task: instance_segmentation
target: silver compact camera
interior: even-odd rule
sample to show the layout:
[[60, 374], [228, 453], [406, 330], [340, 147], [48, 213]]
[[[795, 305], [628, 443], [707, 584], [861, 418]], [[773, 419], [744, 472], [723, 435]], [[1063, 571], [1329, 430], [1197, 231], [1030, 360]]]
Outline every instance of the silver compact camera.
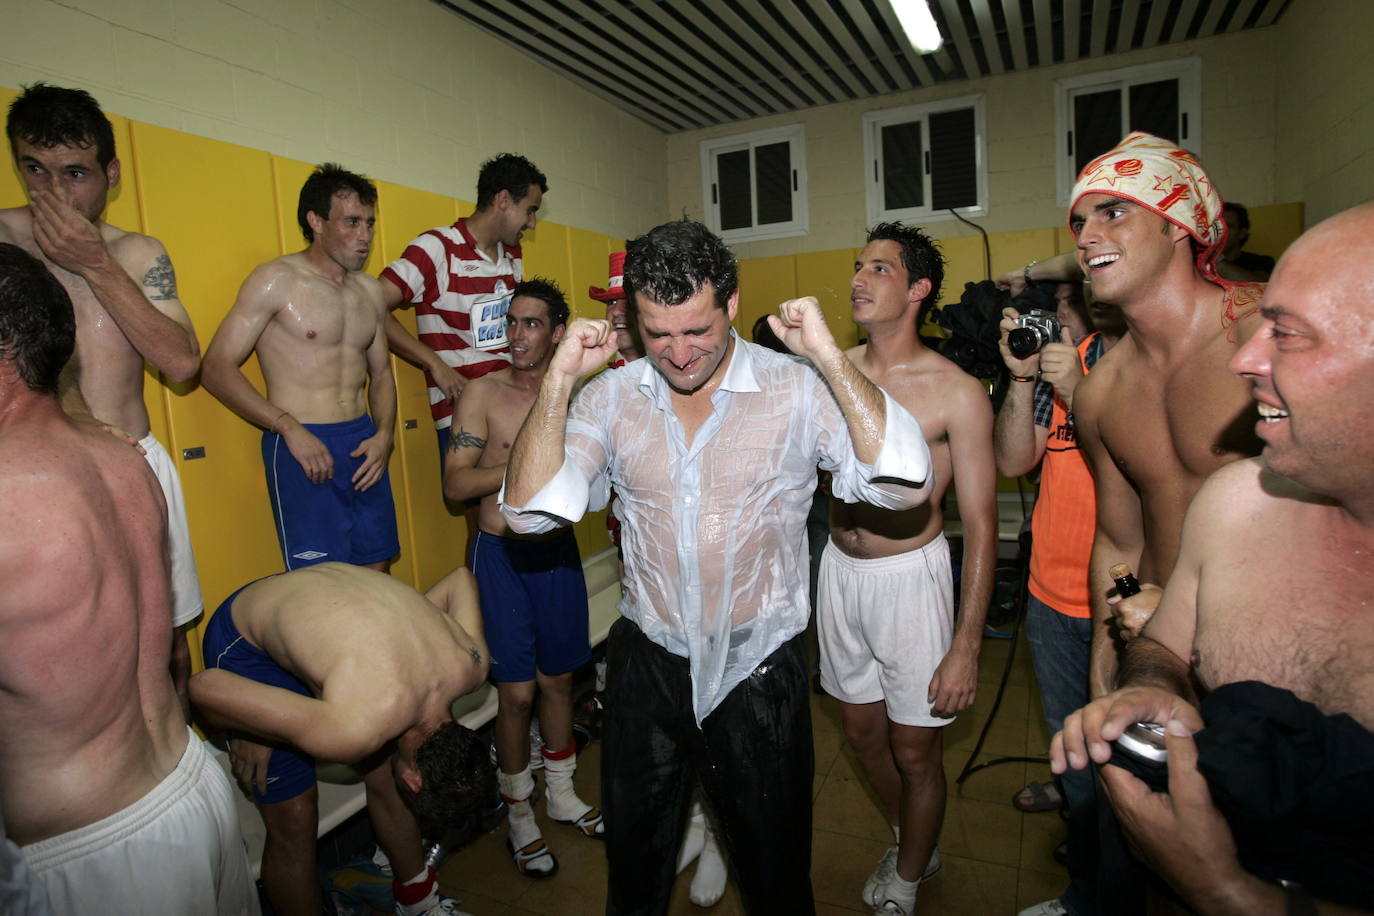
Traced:
[[1059, 320], [1054, 312], [1037, 309], [1032, 309], [1017, 318], [1017, 327], [1008, 333], [1008, 347], [1013, 356], [1019, 359], [1024, 359], [1040, 351], [1046, 344], [1060, 340], [1061, 328]]

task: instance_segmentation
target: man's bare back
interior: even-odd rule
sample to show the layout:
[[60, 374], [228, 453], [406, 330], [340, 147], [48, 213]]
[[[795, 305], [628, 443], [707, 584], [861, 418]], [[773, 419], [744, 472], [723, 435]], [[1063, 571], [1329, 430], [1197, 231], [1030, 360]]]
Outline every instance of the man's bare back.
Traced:
[[7, 521], [0, 535], [0, 640], [0, 733], [0, 794], [4, 799], [7, 831], [20, 844], [52, 837], [111, 815], [145, 795], [178, 764], [188, 735], [168, 669], [171, 636], [166, 558], [166, 510], [161, 490], [149, 467], [134, 450], [98, 430], [77, 426], [48, 397], [30, 411], [7, 410], [0, 424], [0, 490], [6, 493]]
[[367, 354], [381, 334], [385, 313], [378, 279], [361, 273], [346, 273], [341, 281], [322, 275], [307, 259], [302, 251], [273, 260], [257, 268], [244, 283], [234, 309], [228, 314], [206, 356], [245, 356], [255, 349], [267, 384], [267, 399], [303, 423], [331, 423], [352, 420], [366, 412]]
[[832, 499], [830, 520], [832, 541], [844, 554], [860, 558], [891, 556], [920, 548], [943, 530], [942, 501], [953, 477], [950, 428], [953, 420], [969, 412], [975, 402], [988, 400], [986, 393], [977, 382], [944, 357], [922, 346], [908, 362], [879, 369], [868, 357], [866, 344], [847, 351], [846, 355], [863, 374], [914, 415], [921, 426], [931, 453], [934, 481], [930, 499], [916, 507], [898, 513], [862, 503], [848, 504]]
[[[343, 563], [324, 563], [258, 581], [242, 590], [231, 607], [235, 625], [247, 640], [267, 652], [277, 663], [304, 681], [325, 704], [346, 710], [357, 726], [379, 736], [376, 747], [416, 724], [422, 711], [445, 710], [454, 699], [479, 685], [484, 675], [484, 647], [450, 614], [436, 606], [437, 591], [426, 596], [384, 573]], [[452, 588], [454, 584], [445, 580], [436, 589]], [[460, 609], [476, 615], [475, 607]]]
[[[32, 211], [27, 207], [0, 210], [0, 241], [14, 243], [42, 261], [67, 290], [76, 313], [77, 339], [74, 361], [80, 393], [93, 417], [141, 439], [149, 432], [149, 421], [143, 398], [144, 358], [82, 277], [51, 261], [34, 238]], [[155, 238], [120, 229], [100, 220], [95, 224], [111, 255], [158, 309], [190, 332], [190, 320], [177, 297], [175, 274], [165, 249]]]

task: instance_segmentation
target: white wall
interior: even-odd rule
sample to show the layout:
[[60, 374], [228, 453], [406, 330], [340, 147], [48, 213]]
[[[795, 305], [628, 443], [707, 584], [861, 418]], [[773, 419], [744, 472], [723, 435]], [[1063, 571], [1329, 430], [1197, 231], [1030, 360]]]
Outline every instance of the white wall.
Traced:
[[665, 136], [426, 0], [27, 0], [4, 13], [0, 36], [0, 84], [14, 88], [39, 79], [90, 90], [106, 109], [134, 119], [312, 162], [336, 161], [376, 178], [472, 201], [480, 162], [501, 151], [527, 155], [548, 175], [550, 190], [541, 217], [611, 235], [639, 233], [665, 215]]
[[[810, 183], [810, 234], [804, 237], [735, 246], [741, 257], [764, 257], [858, 245], [866, 227], [861, 117], [868, 111], [979, 93], [985, 96], [988, 149], [989, 214], [978, 222], [991, 233], [1041, 228], [1063, 224], [1063, 209], [1055, 202], [1054, 139], [1054, 82], [1064, 77], [1190, 56], [1202, 58], [1203, 142], [1198, 152], [1224, 195], [1254, 206], [1287, 201], [1274, 196], [1276, 68], [1272, 64], [1278, 29], [1273, 27], [1027, 71], [829, 106], [668, 136], [669, 208], [701, 217], [703, 212], [698, 145], [702, 139], [803, 121], [806, 127], [808, 176]], [[975, 231], [951, 218], [927, 223], [937, 237], [963, 236]]]

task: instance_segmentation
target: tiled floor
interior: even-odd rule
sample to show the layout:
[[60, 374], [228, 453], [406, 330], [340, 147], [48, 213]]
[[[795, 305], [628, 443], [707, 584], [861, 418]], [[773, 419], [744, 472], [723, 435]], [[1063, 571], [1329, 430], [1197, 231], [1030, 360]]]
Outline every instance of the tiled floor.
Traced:
[[[979, 697], [973, 709], [945, 730], [945, 763], [950, 793], [940, 844], [944, 869], [919, 891], [918, 913], [999, 916], [1056, 896], [1064, 888], [1066, 872], [1052, 860], [1051, 851], [1065, 836], [1064, 824], [1055, 812], [1023, 816], [1010, 805], [1011, 796], [1030, 779], [1048, 779], [1048, 767], [1037, 764], [1006, 763], [972, 774], [961, 788], [954, 784], [989, 713], [1011, 642], [985, 639], [981, 656]], [[812, 880], [819, 914], [865, 913], [857, 895], [890, 840], [891, 832], [857, 771], [857, 764], [841, 737], [836, 703], [828, 697], [812, 697], [816, 758]], [[505, 848], [505, 825], [449, 858], [440, 869], [442, 890], [463, 898], [463, 909], [477, 916], [597, 916], [604, 912], [606, 869], [602, 843], [581, 838], [570, 828], [546, 821], [540, 805], [538, 813], [544, 836], [560, 859], [560, 872], [550, 880], [534, 880], [518, 876]], [[1019, 644], [1003, 701], [980, 757], [1043, 756], [1049, 744], [1024, 637]], [[673, 914], [742, 914], [744, 910], [732, 884], [719, 904], [705, 911], [687, 900], [692, 866], [680, 876], [674, 891]], [[592, 802], [598, 797], [600, 746], [594, 743], [581, 757], [576, 779], [581, 796]]]

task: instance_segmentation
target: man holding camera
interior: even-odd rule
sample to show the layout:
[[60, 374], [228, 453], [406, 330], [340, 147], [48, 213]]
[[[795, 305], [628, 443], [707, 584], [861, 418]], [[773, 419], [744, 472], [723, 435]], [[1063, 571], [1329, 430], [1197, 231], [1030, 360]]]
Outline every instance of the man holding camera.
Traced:
[[[1090, 322], [1078, 283], [1060, 283], [1056, 290], [1057, 313], [1022, 316], [1015, 307], [1004, 309], [999, 346], [1012, 382], [994, 423], [994, 441], [998, 470], [1004, 477], [1018, 477], [1040, 466], [1040, 486], [1033, 515], [1027, 629], [1049, 732], [1061, 730], [1065, 715], [1089, 702], [1087, 687], [1092, 628], [1088, 580], [1095, 512], [1093, 480], [1077, 443], [1072, 411], [1076, 387], [1122, 334], [1120, 310], [1096, 303]], [[1056, 905], [1070, 913], [1092, 913], [1096, 894], [1096, 806], [1091, 772], [1065, 773], [1058, 782], [1069, 811], [1068, 866], [1071, 886], [1060, 898], [1024, 912], [1028, 915], [1053, 912]], [[1050, 326], [1044, 329], [1025, 327], [1038, 319]], [[1030, 806], [1038, 785], [1027, 786]]]

